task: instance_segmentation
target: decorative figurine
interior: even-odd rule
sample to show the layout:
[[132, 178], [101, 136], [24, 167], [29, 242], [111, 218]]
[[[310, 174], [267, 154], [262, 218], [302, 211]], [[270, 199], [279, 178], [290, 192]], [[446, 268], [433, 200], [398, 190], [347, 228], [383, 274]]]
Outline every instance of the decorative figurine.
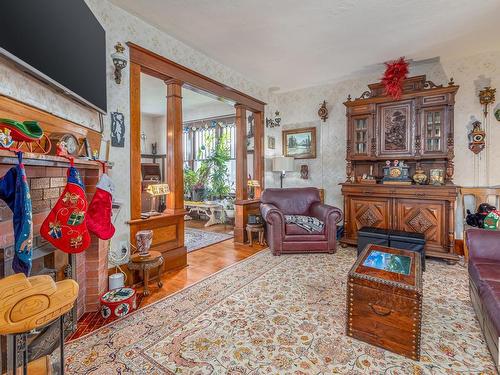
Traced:
[[469, 149], [476, 154], [480, 153], [485, 147], [485, 131], [481, 129], [481, 122], [476, 120], [472, 123], [473, 128], [469, 134], [468, 136], [469, 138]]

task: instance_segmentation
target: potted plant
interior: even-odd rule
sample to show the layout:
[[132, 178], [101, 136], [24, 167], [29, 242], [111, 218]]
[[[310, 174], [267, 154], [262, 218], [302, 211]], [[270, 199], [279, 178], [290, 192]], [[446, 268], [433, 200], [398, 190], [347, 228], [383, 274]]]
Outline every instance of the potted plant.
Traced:
[[235, 199], [233, 198], [228, 198], [223, 202], [223, 206], [225, 213], [226, 217], [232, 219], [235, 217]]
[[184, 193], [185, 199], [190, 199], [194, 200], [193, 193], [194, 186], [196, 185], [198, 178], [196, 171], [190, 168], [185, 168], [184, 171]]

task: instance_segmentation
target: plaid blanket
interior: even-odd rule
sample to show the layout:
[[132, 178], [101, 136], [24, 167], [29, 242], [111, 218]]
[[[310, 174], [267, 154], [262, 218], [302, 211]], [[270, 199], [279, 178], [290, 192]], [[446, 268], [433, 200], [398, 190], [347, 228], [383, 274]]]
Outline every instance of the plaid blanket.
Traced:
[[312, 232], [322, 232], [324, 227], [324, 223], [320, 220], [314, 217], [307, 216], [301, 215], [284, 215], [285, 220], [286, 224], [295, 224], [300, 227], [311, 233]]

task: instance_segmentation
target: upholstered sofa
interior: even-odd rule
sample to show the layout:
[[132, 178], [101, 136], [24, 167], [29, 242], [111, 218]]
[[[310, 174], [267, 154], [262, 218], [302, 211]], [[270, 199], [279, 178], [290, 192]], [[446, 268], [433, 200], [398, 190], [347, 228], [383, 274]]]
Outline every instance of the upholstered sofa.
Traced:
[[[266, 236], [268, 244], [274, 255], [280, 255], [284, 253], [315, 252], [323, 252], [334, 253], [336, 249], [336, 239], [337, 225], [342, 219], [341, 209], [321, 203], [319, 192], [318, 188], [291, 188], [283, 189], [269, 188], [262, 193], [260, 210], [266, 226]], [[315, 217], [324, 223], [323, 229], [318, 232], [310, 232], [294, 223], [286, 223], [283, 215], [301, 215]]]
[[499, 350], [500, 332], [500, 232], [477, 229], [471, 229], [467, 231], [466, 239], [469, 252], [469, 265], [468, 263], [470, 297], [486, 341], [488, 347], [499, 370], [500, 354]]

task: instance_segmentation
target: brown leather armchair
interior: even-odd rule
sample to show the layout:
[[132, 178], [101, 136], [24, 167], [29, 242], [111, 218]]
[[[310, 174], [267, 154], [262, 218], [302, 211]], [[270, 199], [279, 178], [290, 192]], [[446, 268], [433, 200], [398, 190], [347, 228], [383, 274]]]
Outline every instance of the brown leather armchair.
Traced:
[[[342, 219], [341, 209], [321, 203], [319, 192], [318, 188], [293, 188], [283, 189], [269, 188], [262, 193], [260, 210], [266, 226], [266, 235], [268, 244], [274, 255], [280, 255], [284, 253], [323, 252], [334, 253], [336, 249], [336, 239], [337, 225]], [[292, 223], [285, 223], [284, 215], [303, 215], [315, 217], [325, 223], [322, 232], [310, 232]]]

